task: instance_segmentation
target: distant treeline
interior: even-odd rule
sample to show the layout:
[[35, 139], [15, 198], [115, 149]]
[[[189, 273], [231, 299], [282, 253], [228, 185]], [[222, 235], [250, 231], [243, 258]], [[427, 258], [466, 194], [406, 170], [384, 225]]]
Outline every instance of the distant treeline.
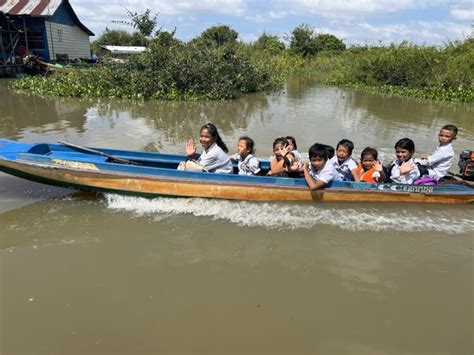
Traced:
[[29, 77], [13, 82], [15, 88], [32, 90], [40, 94], [80, 97], [113, 97], [139, 99], [168, 99], [172, 100], [225, 99], [235, 98], [245, 93], [277, 90], [283, 87], [285, 75], [300, 75], [316, 77], [323, 83], [386, 93], [449, 101], [474, 102], [474, 38], [450, 42], [442, 46], [421, 46], [406, 42], [384, 46], [354, 46], [347, 48], [342, 40], [331, 34], [316, 33], [311, 26], [304, 24], [295, 28], [287, 38], [288, 47], [279, 37], [264, 33], [253, 43], [249, 44], [238, 41], [239, 34], [226, 25], [212, 26], [197, 37], [186, 43], [176, 38], [173, 32], [158, 30], [152, 34], [156, 24], [156, 16], [152, 19], [149, 12], [144, 14], [130, 14], [131, 23], [138, 31], [132, 33], [108, 29], [90, 46], [103, 57], [99, 45], [139, 45], [148, 47], [150, 51], [129, 58], [124, 65], [105, 65], [86, 71], [55, 74], [44, 80], [40, 77]]

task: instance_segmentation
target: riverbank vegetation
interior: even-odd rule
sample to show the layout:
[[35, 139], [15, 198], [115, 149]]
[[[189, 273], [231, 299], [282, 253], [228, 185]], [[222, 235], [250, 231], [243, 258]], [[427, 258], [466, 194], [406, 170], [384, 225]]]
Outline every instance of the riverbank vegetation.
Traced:
[[199, 36], [186, 43], [176, 38], [173, 32], [159, 30], [152, 34], [156, 24], [156, 16], [151, 19], [149, 11], [144, 14], [129, 14], [133, 27], [139, 31], [130, 34], [124, 31], [106, 30], [92, 46], [96, 52], [101, 44], [120, 45], [146, 45], [149, 50], [141, 55], [130, 57], [122, 65], [102, 65], [90, 70], [24, 78], [13, 83], [14, 88], [34, 91], [39, 94], [80, 97], [112, 97], [138, 99], [194, 100], [201, 99], [231, 99], [246, 93], [261, 92], [281, 89], [286, 75], [298, 75], [316, 78], [321, 83], [363, 90], [428, 99], [464, 102], [474, 102], [474, 38], [452, 41], [442, 46], [422, 46], [407, 42], [385, 46], [346, 46], [343, 41], [330, 34], [315, 33], [311, 26], [303, 24], [295, 28], [286, 39], [287, 46], [280, 38], [264, 33], [253, 43], [249, 44], [238, 41], [239, 34], [228, 26], [220, 25], [209, 28]]

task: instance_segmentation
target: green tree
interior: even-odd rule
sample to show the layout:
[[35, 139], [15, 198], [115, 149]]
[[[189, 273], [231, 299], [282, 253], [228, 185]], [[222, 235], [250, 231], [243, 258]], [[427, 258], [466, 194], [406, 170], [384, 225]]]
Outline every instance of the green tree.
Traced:
[[305, 57], [313, 56], [322, 51], [342, 51], [346, 49], [345, 44], [335, 36], [331, 34], [315, 34], [314, 30], [309, 24], [302, 24], [295, 28], [292, 32], [290, 39], [290, 49], [295, 52], [300, 54]]
[[322, 33], [317, 35], [314, 39], [316, 50], [317, 52], [324, 51], [343, 51], [346, 49], [346, 45], [344, 44], [342, 40], [331, 34], [326, 34]]
[[257, 40], [254, 45], [256, 49], [262, 50], [266, 50], [272, 53], [277, 53], [283, 51], [285, 48], [285, 44], [281, 41], [279, 40], [278, 36], [274, 36], [263, 33]]
[[312, 27], [307, 24], [303, 24], [298, 26], [292, 31], [290, 39], [290, 49], [295, 52], [305, 57], [313, 56], [317, 51], [316, 44], [314, 40], [314, 31]]
[[157, 24], [157, 19], [158, 15], [156, 14], [152, 17], [150, 17], [151, 11], [150, 9], [146, 9], [143, 13], [132, 12], [129, 10], [127, 10], [127, 15], [130, 17], [131, 21], [130, 25], [140, 32], [143, 36], [147, 37], [151, 36]]
[[237, 32], [228, 26], [224, 25], [218, 25], [209, 28], [203, 32], [201, 34], [197, 39], [198, 41], [202, 41], [206, 44], [213, 45], [218, 47], [230, 43], [235, 43], [239, 35]]

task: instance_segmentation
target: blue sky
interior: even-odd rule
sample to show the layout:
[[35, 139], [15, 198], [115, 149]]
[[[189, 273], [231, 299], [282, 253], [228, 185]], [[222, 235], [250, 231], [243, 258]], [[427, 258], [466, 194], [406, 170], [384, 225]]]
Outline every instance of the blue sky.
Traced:
[[112, 22], [112, 20], [127, 20], [126, 9], [142, 13], [148, 8], [158, 15], [158, 24], [166, 30], [176, 29], [176, 36], [183, 41], [187, 41], [197, 36], [209, 27], [219, 24], [228, 25], [238, 32], [242, 41], [253, 42], [264, 32], [284, 38], [297, 26], [304, 23], [312, 26], [317, 33], [331, 33], [344, 40], [345, 44], [386, 44], [406, 40], [420, 44], [442, 44], [449, 40], [466, 38], [474, 32], [474, 0], [290, 0], [274, 0], [270, 1], [252, 0], [114, 0], [103, 1], [91, 0], [69, 0], [82, 22], [95, 33], [97, 38], [106, 28], [131, 30], [130, 27]]

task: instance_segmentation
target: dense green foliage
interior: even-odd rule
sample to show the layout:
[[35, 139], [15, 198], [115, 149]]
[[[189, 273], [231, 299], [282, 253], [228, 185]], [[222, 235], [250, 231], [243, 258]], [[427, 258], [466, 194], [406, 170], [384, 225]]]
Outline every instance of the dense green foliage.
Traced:
[[167, 99], [171, 100], [182, 99], [190, 100], [201, 99], [227, 99], [234, 98], [244, 93], [264, 91], [280, 88], [283, 82], [282, 76], [273, 70], [269, 63], [253, 58], [244, 50], [234, 42], [219, 46], [207, 46], [203, 43], [193, 43], [185, 44], [162, 34], [150, 42], [148, 52], [130, 59], [127, 64], [116, 66], [103, 66], [93, 70], [54, 74], [47, 78], [38, 76], [25, 78], [13, 83], [15, 88], [32, 90], [39, 94], [50, 94], [60, 96], [87, 97], [113, 97], [137, 99]]
[[290, 44], [290, 50], [305, 57], [311, 57], [323, 51], [344, 51], [346, 48], [345, 44], [335, 36], [331, 34], [316, 34], [311, 26], [303, 24], [293, 29]]
[[327, 66], [331, 65], [326, 83], [361, 88], [378, 92], [382, 92], [440, 100], [473, 102], [474, 98], [474, 41], [470, 39], [464, 41], [451, 42], [443, 48], [432, 46], [419, 46], [405, 42], [398, 45], [393, 45], [386, 47], [354, 47], [327, 61], [315, 61], [314, 71], [322, 64], [328, 70]]
[[191, 41], [193, 43], [201, 43], [208, 46], [216, 46], [218, 47], [226, 44], [233, 43], [237, 43], [238, 34], [236, 31], [227, 26], [223, 25], [217, 25], [219, 26], [214, 26], [206, 30], [199, 36]]
[[474, 38], [450, 42], [443, 46], [421, 46], [406, 42], [384, 46], [357, 46], [346, 48], [342, 40], [330, 34], [316, 34], [311, 26], [303, 24], [295, 28], [289, 38], [289, 49], [278, 37], [264, 33], [253, 44], [245, 44], [238, 41], [239, 34], [229, 26], [219, 25], [211, 27], [186, 44], [173, 36], [176, 32], [156, 31], [152, 38], [143, 35], [156, 27], [156, 16], [151, 19], [149, 11], [142, 14], [128, 13], [134, 26], [141, 31], [130, 34], [124, 31], [112, 31], [107, 29], [94, 44], [129, 45], [146, 45], [150, 50], [138, 56], [129, 58], [125, 64], [104, 66], [86, 71], [54, 74], [48, 77], [31, 77], [12, 82], [14, 88], [30, 90], [40, 94], [82, 97], [112, 97], [142, 99], [183, 99], [187, 100], [206, 99], [230, 99], [246, 93], [281, 89], [284, 76], [296, 74], [314, 78], [322, 83], [390, 94], [411, 96], [426, 99], [469, 102], [474, 102]]

